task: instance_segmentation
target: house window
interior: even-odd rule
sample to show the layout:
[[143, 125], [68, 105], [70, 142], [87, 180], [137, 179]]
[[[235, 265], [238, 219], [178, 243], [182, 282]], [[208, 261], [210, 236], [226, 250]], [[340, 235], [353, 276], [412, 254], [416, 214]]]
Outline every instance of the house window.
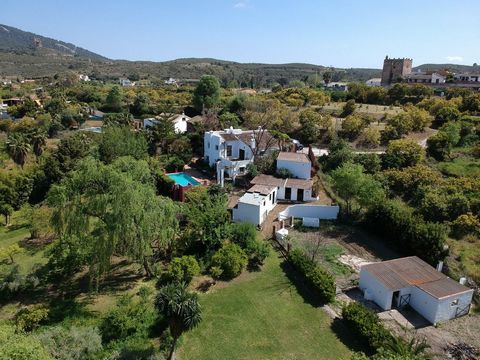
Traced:
[[232, 156], [232, 147], [231, 145], [227, 145], [227, 156], [229, 156], [227, 157]]
[[219, 150], [219, 146], [217, 144], [215, 147], [216, 150]]
[[246, 167], [243, 166], [239, 168], [239, 172], [243, 174], [244, 173], [246, 172]]
[[455, 299], [455, 300], [451, 302], [451, 306], [457, 306], [459, 303], [459, 299]]
[[269, 200], [273, 199], [272, 198], [272, 194], [269, 194]]
[[210, 148], [210, 142], [207, 143], [208, 148]]

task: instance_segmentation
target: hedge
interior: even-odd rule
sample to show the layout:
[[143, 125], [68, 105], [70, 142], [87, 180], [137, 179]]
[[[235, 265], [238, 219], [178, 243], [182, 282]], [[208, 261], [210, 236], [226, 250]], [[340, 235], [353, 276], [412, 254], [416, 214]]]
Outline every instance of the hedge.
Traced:
[[347, 323], [348, 327], [361, 337], [373, 350], [380, 348], [384, 344], [392, 337], [391, 333], [382, 325], [378, 316], [372, 311], [366, 308], [361, 303], [353, 302], [343, 307], [342, 312], [343, 319]]
[[381, 236], [383, 236], [391, 242], [395, 244], [397, 248], [407, 255], [415, 255], [432, 264], [436, 264], [438, 260], [444, 258], [446, 254], [444, 247], [448, 230], [443, 224], [424, 221], [421, 217], [415, 215], [413, 209], [399, 200], [395, 199], [380, 202], [371, 207], [366, 213], [364, 225], [371, 231]]
[[335, 297], [336, 286], [334, 277], [327, 271], [311, 260], [299, 249], [294, 249], [289, 253], [288, 258], [293, 265], [306, 279], [309, 285], [314, 289], [315, 293], [319, 296], [320, 300], [327, 303], [333, 301]]

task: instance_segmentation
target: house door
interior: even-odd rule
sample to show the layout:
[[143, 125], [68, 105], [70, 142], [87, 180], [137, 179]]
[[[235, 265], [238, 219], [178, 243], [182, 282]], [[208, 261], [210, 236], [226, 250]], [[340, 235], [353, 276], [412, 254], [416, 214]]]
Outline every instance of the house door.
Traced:
[[245, 160], [245, 150], [243, 149], [239, 149], [239, 160]]
[[400, 293], [399, 291], [394, 291], [396, 292], [393, 292], [391, 308], [395, 308], [399, 305], [398, 304]]
[[287, 187], [285, 189], [285, 198], [286, 200], [290, 200], [291, 198], [291, 188]]
[[297, 192], [297, 201], [304, 201], [304, 189], [298, 189]]

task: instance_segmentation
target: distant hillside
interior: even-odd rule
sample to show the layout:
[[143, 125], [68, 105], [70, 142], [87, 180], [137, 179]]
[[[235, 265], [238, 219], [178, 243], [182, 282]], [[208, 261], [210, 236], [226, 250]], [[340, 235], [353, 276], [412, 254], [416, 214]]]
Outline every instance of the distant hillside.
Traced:
[[0, 50], [20, 54], [28, 54], [48, 56], [60, 56], [79, 57], [94, 60], [107, 60], [105, 57], [82, 48], [78, 47], [73, 44], [53, 39], [28, 32], [9, 26], [0, 24]]
[[448, 70], [457, 73], [463, 73], [474, 72], [474, 71], [478, 72], [480, 71], [480, 67], [478, 66], [474, 66], [455, 64], [424, 64], [413, 68], [413, 72], [418, 70], [423, 71], [431, 71]]
[[[216, 75], [224, 85], [233, 80], [237, 81], [240, 86], [269, 86], [276, 83], [285, 84], [293, 80], [300, 80], [304, 81], [316, 75], [321, 79], [322, 74], [330, 69], [324, 66], [300, 63], [278, 64], [244, 63], [207, 58], [186, 58], [162, 62], [140, 61], [110, 60], [100, 55], [66, 42], [56, 40], [20, 30], [6, 25], [0, 25], [0, 77], [5, 76], [32, 78], [50, 77], [60, 73], [71, 72], [87, 74], [93, 79], [106, 80], [115, 80], [121, 77], [128, 77], [134, 79], [144, 79], [159, 80], [171, 77], [181, 80], [195, 80], [206, 74]], [[332, 81], [365, 81], [372, 78], [381, 76], [381, 69], [348, 68], [350, 69], [334, 68]], [[470, 72], [475, 70], [472, 66], [449, 64], [424, 64], [414, 68], [414, 70], [432, 70], [449, 69], [456, 72]]]

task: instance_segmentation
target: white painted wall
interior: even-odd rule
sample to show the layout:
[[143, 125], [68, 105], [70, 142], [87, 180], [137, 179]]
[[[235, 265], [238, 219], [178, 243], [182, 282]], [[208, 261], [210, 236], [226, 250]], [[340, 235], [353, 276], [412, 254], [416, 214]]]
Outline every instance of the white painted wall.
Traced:
[[[233, 177], [242, 173], [241, 169], [244, 168], [253, 161], [253, 153], [250, 147], [246, 144], [239, 140], [231, 141], [226, 141], [220, 136], [219, 132], [206, 132], [204, 136], [204, 159], [210, 166], [214, 166], [218, 160], [222, 160], [221, 165], [225, 169], [225, 173], [230, 177]], [[240, 152], [240, 150], [244, 150], [245, 154], [245, 160], [238, 160]], [[232, 145], [232, 152], [231, 156], [227, 156], [227, 146]]]
[[[473, 294], [473, 288], [471, 291], [462, 294], [440, 299], [438, 301], [438, 305], [436, 311], [435, 316], [432, 322], [433, 323], [449, 320], [455, 318], [456, 313], [457, 309], [462, 309], [470, 304], [472, 300]], [[452, 302], [458, 298], [458, 305], [452, 305]]]
[[371, 299], [379, 306], [384, 310], [388, 310], [391, 309], [393, 292], [389, 289], [388, 289], [364, 268], [361, 268], [360, 273], [359, 287], [364, 293], [364, 295], [367, 290]]
[[[297, 201], [298, 199], [298, 188], [294, 187], [290, 187], [291, 189], [291, 195], [290, 199], [286, 199], [285, 196], [285, 191], [286, 187], [279, 187], [278, 196], [279, 196], [279, 200], [288, 200]], [[309, 189], [304, 189], [304, 193], [303, 200], [305, 202], [314, 201], [318, 200], [318, 197], [312, 197], [313, 190], [311, 188]], [[289, 187], [288, 185], [287, 188]]]
[[[255, 225], [261, 225], [266, 218], [272, 209], [273, 210], [277, 203], [277, 190], [273, 189], [268, 195], [255, 194], [260, 199], [257, 205], [244, 202], [242, 200], [243, 197], [239, 199], [238, 203], [232, 210], [232, 215], [233, 221], [238, 222], [247, 222], [251, 223]], [[248, 194], [245, 195], [249, 196]]]
[[304, 163], [291, 161], [281, 160], [277, 160], [277, 162], [276, 167], [277, 171], [282, 168], [289, 170], [291, 174], [295, 177], [302, 179], [310, 179], [311, 177], [311, 164], [310, 162], [306, 162]]
[[301, 218], [307, 217], [308, 218], [317, 218], [327, 220], [332, 220], [337, 218], [339, 211], [339, 206], [319, 205], [306, 205], [299, 204], [295, 205], [292, 205], [288, 207], [283, 211], [279, 213], [279, 219], [282, 220], [286, 219], [290, 217]]
[[261, 207], [250, 204], [241, 203], [239, 202], [236, 207], [232, 208], [232, 217], [234, 222], [244, 222], [251, 223], [255, 225], [261, 225], [261, 212], [260, 214]]

